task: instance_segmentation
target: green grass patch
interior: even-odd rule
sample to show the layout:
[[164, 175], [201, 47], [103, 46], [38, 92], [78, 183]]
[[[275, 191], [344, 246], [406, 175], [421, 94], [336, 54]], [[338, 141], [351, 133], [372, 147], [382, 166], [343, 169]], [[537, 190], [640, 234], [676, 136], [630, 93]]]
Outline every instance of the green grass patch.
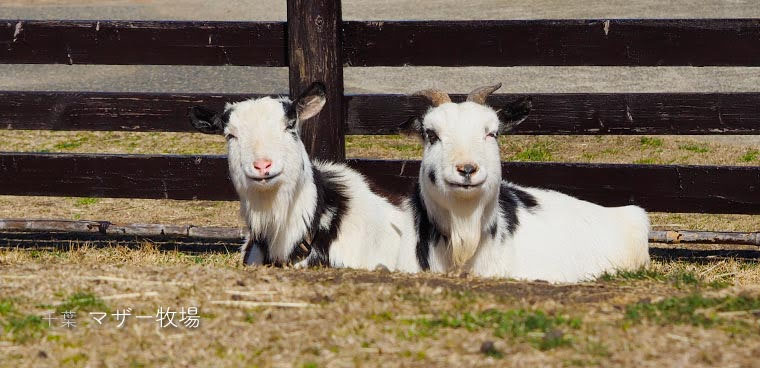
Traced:
[[109, 312], [108, 308], [105, 303], [94, 294], [87, 292], [80, 292], [82, 291], [72, 294], [61, 303], [59, 305], [55, 306], [56, 312], [61, 313], [68, 311], [78, 312], [79, 311], [84, 311]]
[[705, 144], [690, 143], [688, 144], [681, 145], [680, 144], [679, 149], [697, 153], [705, 153], [710, 152], [710, 147]]
[[[621, 150], [617, 148], [607, 148], [603, 150], [600, 153], [607, 155], [619, 155], [621, 152]], [[597, 136], [600, 137], [602, 136]]]
[[248, 323], [254, 323], [256, 322], [256, 318], [255, 314], [248, 312], [245, 313], [244, 321]]
[[664, 273], [653, 270], [646, 268], [642, 268], [635, 271], [619, 271], [615, 273], [609, 273], [605, 272], [602, 276], [598, 277], [600, 281], [605, 281], [636, 280], [650, 280], [661, 281], [665, 279], [666, 277]]
[[745, 162], [752, 162], [756, 161], [760, 159], [760, 151], [756, 149], [749, 149], [745, 154], [740, 157], [740, 161]]
[[9, 315], [14, 312], [15, 312], [14, 304], [12, 300], [10, 299], [4, 299], [0, 300], [0, 316], [4, 316]]
[[[606, 282], [625, 281], [649, 281], [666, 282], [672, 284], [678, 288], [689, 286], [695, 287], [704, 285], [713, 287], [712, 283], [708, 284], [699, 276], [693, 272], [685, 271], [678, 271], [666, 273], [645, 268], [634, 271], [620, 271], [616, 273], [605, 273], [597, 280]], [[716, 284], [715, 286], [721, 286]]]
[[48, 327], [47, 322], [43, 321], [42, 317], [35, 315], [15, 315], [9, 317], [2, 322], [2, 326], [5, 333], [9, 335], [13, 341], [23, 343], [41, 336], [43, 331]]
[[393, 316], [391, 312], [387, 311], [379, 313], [372, 313], [367, 317], [371, 320], [375, 322], [385, 322], [393, 320]]
[[83, 362], [84, 363], [88, 361], [88, 356], [85, 354], [80, 352], [66, 357], [61, 360], [61, 365], [64, 366], [83, 366]]
[[88, 140], [88, 138], [86, 137], [79, 137], [68, 141], [60, 142], [54, 145], [55, 150], [72, 150], [78, 148]]
[[76, 200], [75, 205], [78, 206], [87, 206], [98, 203], [100, 199], [96, 198], [84, 197], [85, 198], [80, 198]]
[[721, 279], [719, 280], [715, 280], [711, 281], [706, 285], [710, 288], [715, 289], [723, 289], [733, 285], [733, 283], [728, 279]]
[[655, 148], [663, 146], [663, 141], [661, 138], [649, 137], [641, 137], [640, 140], [640, 144], [642, 148]]
[[14, 300], [8, 299], [2, 299], [0, 302], [0, 330], [3, 332], [0, 338], [7, 338], [12, 341], [19, 343], [24, 343], [30, 340], [38, 338], [43, 335], [43, 331], [49, 326], [39, 315], [27, 315], [22, 313], [16, 309]]
[[552, 152], [550, 147], [548, 143], [544, 142], [538, 142], [523, 150], [515, 154], [511, 158], [511, 160], [516, 161], [552, 161]]
[[476, 313], [445, 314], [437, 318], [431, 319], [424, 318], [405, 321], [411, 326], [405, 337], [425, 337], [432, 336], [439, 328], [462, 328], [472, 331], [483, 329], [492, 329], [495, 336], [502, 338], [510, 338], [527, 342], [542, 350], [547, 350], [571, 344], [571, 339], [563, 330], [570, 329], [578, 329], [581, 325], [581, 319], [560, 315], [552, 315], [540, 310], [531, 310], [519, 309], [503, 311], [491, 309]]
[[418, 144], [393, 143], [388, 145], [388, 148], [390, 148], [398, 152], [407, 153], [417, 153], [421, 154], [422, 152], [422, 146]]
[[625, 315], [625, 323], [639, 323], [645, 320], [661, 325], [674, 325], [685, 324], [709, 328], [719, 326], [725, 327], [734, 332], [746, 329], [749, 325], [746, 321], [734, 318], [724, 318], [722, 312], [747, 312], [747, 316], [753, 318], [751, 313], [760, 310], [760, 299], [752, 297], [737, 296], [717, 297], [706, 297], [700, 294], [693, 294], [688, 296], [668, 298], [658, 302], [652, 303], [648, 301], [642, 301], [626, 306]]

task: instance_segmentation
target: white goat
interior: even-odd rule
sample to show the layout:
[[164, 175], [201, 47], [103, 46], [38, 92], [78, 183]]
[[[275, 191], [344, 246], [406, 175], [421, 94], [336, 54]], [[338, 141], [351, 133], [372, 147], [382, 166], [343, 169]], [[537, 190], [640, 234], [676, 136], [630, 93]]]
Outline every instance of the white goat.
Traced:
[[319, 265], [371, 269], [381, 264], [389, 269], [414, 272], [419, 269], [414, 253], [416, 238], [412, 216], [373, 192], [360, 174], [344, 165], [318, 162], [312, 163], [299, 136], [300, 123], [318, 113], [326, 102], [324, 86], [316, 82], [295, 101], [285, 98], [274, 99], [267, 97], [229, 104], [221, 114], [199, 107], [193, 107], [190, 112], [192, 125], [201, 132], [212, 134], [223, 133], [227, 140], [228, 160], [230, 175], [241, 201], [240, 211], [250, 230], [250, 235], [241, 249], [244, 264], [294, 264], [298, 267]]
[[416, 213], [419, 242], [417, 249], [418, 261], [423, 269], [443, 271], [465, 270], [481, 276], [499, 276], [523, 279], [538, 279], [554, 282], [575, 282], [597, 277], [603, 273], [637, 269], [649, 263], [648, 242], [649, 220], [644, 210], [635, 206], [607, 208], [554, 191], [518, 186], [502, 180], [498, 134], [500, 126], [505, 130], [524, 121], [531, 107], [530, 100], [523, 100], [497, 111], [484, 104], [486, 97], [499, 88], [500, 84], [476, 89], [469, 95], [466, 102], [454, 104], [446, 93], [434, 89], [417, 93], [429, 99], [432, 105], [422, 119], [414, 118], [401, 126], [401, 130], [419, 135], [425, 143], [417, 190], [409, 203]]

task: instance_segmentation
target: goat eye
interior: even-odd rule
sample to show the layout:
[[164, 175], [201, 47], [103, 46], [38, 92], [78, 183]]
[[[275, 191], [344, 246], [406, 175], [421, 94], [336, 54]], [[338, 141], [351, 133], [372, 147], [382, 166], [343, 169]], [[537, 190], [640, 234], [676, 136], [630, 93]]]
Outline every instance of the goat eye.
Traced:
[[228, 141], [229, 140], [237, 138], [235, 135], [230, 134], [226, 134], [225, 137]]
[[491, 132], [487, 134], [486, 137], [490, 137], [496, 139], [498, 137], [498, 133], [496, 132]]
[[426, 130], [425, 133], [427, 137], [428, 141], [431, 145], [435, 143], [439, 140], [439, 138], [436, 133], [432, 130]]

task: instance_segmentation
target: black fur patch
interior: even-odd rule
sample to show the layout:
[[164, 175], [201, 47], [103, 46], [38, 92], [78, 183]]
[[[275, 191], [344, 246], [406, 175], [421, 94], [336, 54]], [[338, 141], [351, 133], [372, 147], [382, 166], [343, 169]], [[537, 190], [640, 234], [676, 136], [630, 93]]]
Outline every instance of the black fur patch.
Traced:
[[228, 109], [227, 109], [221, 114], [220, 119], [220, 123], [222, 124], [222, 128], [226, 127], [226, 126], [229, 122], [230, 116], [233, 110], [232, 108]]
[[430, 170], [428, 173], [428, 177], [432, 184], [436, 184], [436, 177], [435, 170]]
[[254, 248], [258, 248], [262, 255], [263, 264], [267, 265], [272, 263], [269, 256], [269, 251], [267, 242], [264, 240], [260, 240], [252, 236], [251, 236], [245, 245], [244, 252], [243, 261], [244, 264], [249, 257]]
[[297, 126], [297, 113], [292, 102], [288, 100], [284, 100], [280, 102], [283, 106], [287, 123], [286, 129], [290, 134], [292, 138], [296, 141], [300, 139], [296, 130]]
[[300, 140], [300, 137], [298, 136], [298, 132], [297, 132], [294, 127], [293, 129], [289, 129], [289, 133], [290, 133], [292, 138], [296, 141]]
[[530, 194], [520, 189], [512, 187], [512, 190], [525, 208], [530, 209], [534, 208], [534, 207], [538, 206], [537, 200]]
[[[311, 251], [309, 266], [330, 266], [329, 251], [332, 242], [337, 238], [342, 219], [346, 212], [348, 204], [348, 198], [345, 194], [347, 190], [344, 184], [340, 182], [340, 177], [332, 172], [322, 172], [314, 167], [313, 176], [317, 191], [317, 202], [315, 211], [310, 228], [310, 234], [312, 234]], [[322, 229], [319, 224], [322, 218], [328, 211], [332, 212], [332, 217], [328, 229]]]
[[288, 263], [294, 264], [302, 260], [308, 256], [310, 252], [310, 245], [304, 241], [296, 245], [291, 252], [289, 256]]
[[413, 211], [414, 211], [415, 228], [417, 236], [416, 254], [419, 266], [423, 270], [430, 270], [429, 262], [430, 244], [437, 244], [442, 237], [447, 241], [446, 236], [440, 233], [436, 225], [430, 221], [425, 205], [420, 192], [419, 184], [417, 184], [410, 199]]
[[226, 110], [220, 114], [212, 110], [199, 106], [190, 107], [188, 114], [190, 118], [191, 125], [197, 130], [206, 134], [221, 134], [228, 123], [231, 112], [231, 109]]
[[503, 181], [501, 184], [499, 196], [499, 204], [502, 215], [506, 223], [509, 234], [513, 234], [519, 224], [517, 213], [518, 208], [521, 207], [528, 209], [532, 209], [539, 205], [534, 196], [518, 188], [513, 187]]
[[497, 232], [497, 221], [493, 221], [493, 222], [490, 226], [488, 231], [492, 238], [493, 239], [495, 239]]
[[282, 103], [286, 118], [289, 121], [295, 121], [297, 118], [297, 112], [292, 102], [288, 100], [284, 100], [280, 102]]
[[371, 180], [369, 178], [365, 178], [370, 190], [376, 195], [384, 199], [393, 205], [399, 207], [402, 205], [404, 197], [393, 193], [389, 193], [381, 187], [377, 185]]

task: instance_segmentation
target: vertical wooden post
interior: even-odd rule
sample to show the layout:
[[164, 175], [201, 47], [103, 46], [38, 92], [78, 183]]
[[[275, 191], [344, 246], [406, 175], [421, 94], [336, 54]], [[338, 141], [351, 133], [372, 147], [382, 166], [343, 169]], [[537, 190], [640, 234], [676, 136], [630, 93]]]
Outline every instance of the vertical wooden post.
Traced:
[[343, 103], [342, 36], [341, 0], [287, 0], [287, 13], [289, 68], [289, 90], [292, 97], [298, 96], [302, 92], [313, 82], [320, 81], [327, 87], [327, 102], [320, 114], [306, 122], [302, 129], [302, 136], [307, 150], [312, 158], [339, 161], [345, 160], [344, 120], [345, 110]]

